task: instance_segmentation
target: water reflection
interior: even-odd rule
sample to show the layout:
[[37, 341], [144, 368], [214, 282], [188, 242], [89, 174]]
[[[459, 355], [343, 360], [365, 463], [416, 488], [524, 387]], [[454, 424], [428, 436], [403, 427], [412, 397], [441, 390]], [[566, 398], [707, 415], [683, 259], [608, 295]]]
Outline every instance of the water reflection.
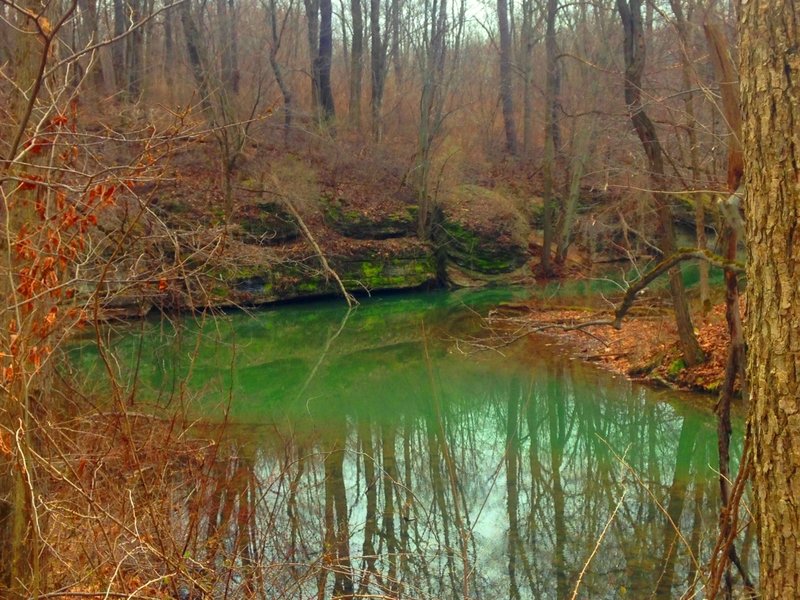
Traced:
[[[298, 307], [246, 317], [229, 317], [201, 330], [190, 326], [165, 346], [162, 336], [147, 340], [140, 377], [155, 391], [167, 389], [191, 371], [190, 391], [204, 399], [201, 412], [216, 417], [228, 410], [227, 438], [206, 457], [213, 474], [209, 484], [195, 486], [176, 505], [176, 521], [182, 524], [188, 553], [205, 551], [204, 562], [231, 569], [226, 590], [232, 596], [272, 598], [606, 598], [691, 597], [703, 587], [701, 571], [715, 536], [717, 501], [715, 426], [711, 415], [655, 398], [652, 392], [564, 359], [548, 349], [546, 339], [530, 339], [499, 354], [462, 355], [454, 338], [468, 327], [463, 309], [428, 299], [397, 298], [359, 308], [342, 328], [342, 314], [338, 307]], [[190, 356], [200, 334], [210, 341]], [[118, 343], [123, 353], [136, 347], [131, 339]]]

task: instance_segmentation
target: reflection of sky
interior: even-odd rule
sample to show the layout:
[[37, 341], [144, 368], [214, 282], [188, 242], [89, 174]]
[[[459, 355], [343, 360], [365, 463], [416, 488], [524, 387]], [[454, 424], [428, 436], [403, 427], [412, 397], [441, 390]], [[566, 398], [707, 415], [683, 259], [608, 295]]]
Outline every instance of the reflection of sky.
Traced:
[[[325, 495], [323, 456], [337, 437], [345, 443], [342, 485], [346, 493], [351, 556], [361, 555], [366, 517], [364, 461], [357, 448], [357, 429], [370, 430], [375, 451], [378, 527], [381, 531], [384, 496], [380, 442], [386, 427], [395, 427], [397, 471], [403, 481], [408, 466], [413, 509], [407, 571], [398, 576], [408, 584], [430, 570], [418, 597], [452, 597], [460, 594], [461, 561], [455, 560], [455, 584], [448, 581], [444, 528], [457, 555], [461, 541], [455, 525], [457, 512], [469, 530], [470, 593], [476, 597], [506, 597], [509, 593], [509, 516], [507, 460], [509, 407], [516, 407], [517, 486], [516, 577], [521, 597], [557, 598], [557, 570], [569, 590], [624, 490], [627, 495], [584, 581], [582, 598], [649, 597], [664, 571], [666, 549], [675, 543], [662, 512], [671, 509], [688, 539], [702, 539], [701, 563], [716, 523], [715, 428], [711, 415], [657, 400], [650, 391], [550, 354], [536, 339], [505, 350], [506, 356], [488, 353], [466, 356], [455, 350], [454, 336], [463, 338], [474, 325], [466, 322], [464, 308], [449, 295], [388, 298], [361, 307], [345, 320], [338, 304], [315, 304], [224, 318], [203, 330], [204, 342], [190, 361], [199, 333], [192, 325], [169, 343], [152, 333], [143, 343], [141, 378], [155, 391], [192, 370], [191, 392], [204, 398], [196, 411], [214, 417], [230, 389], [232, 422], [254, 426], [240, 441], [259, 456], [255, 469], [273, 488], [262, 496], [261, 513], [277, 518], [280, 535], [275, 535], [274, 559], [285, 550], [287, 523], [284, 510], [273, 510], [286, 502], [286, 486], [275, 485], [288, 446], [309, 456], [300, 484], [299, 501], [302, 532], [314, 562], [323, 544]], [[677, 596], [687, 589], [691, 566], [686, 549], [678, 543], [673, 592]], [[428, 435], [442, 429], [453, 461], [455, 481], [450, 480], [443, 449], [438, 447], [433, 472]], [[382, 553], [377, 569], [387, 572], [386, 540], [379, 534], [373, 542]], [[123, 356], [139, 347], [131, 336], [117, 342]], [[395, 509], [407, 503], [404, 486], [395, 486]], [[403, 458], [403, 441], [409, 433], [410, 465]], [[398, 535], [403, 525], [397, 513], [393, 522]], [[557, 549], [562, 548], [564, 565], [556, 565]], [[218, 390], [221, 396], [209, 398], [209, 390]], [[627, 468], [614, 454], [625, 457]]]

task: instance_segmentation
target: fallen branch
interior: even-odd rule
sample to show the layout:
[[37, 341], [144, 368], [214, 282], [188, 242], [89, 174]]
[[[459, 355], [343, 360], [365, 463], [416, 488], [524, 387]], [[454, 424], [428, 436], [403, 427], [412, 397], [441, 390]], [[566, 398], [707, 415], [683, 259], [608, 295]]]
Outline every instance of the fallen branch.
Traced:
[[349, 293], [338, 274], [329, 264], [322, 250], [316, 241], [310, 230], [294, 206], [290, 198], [284, 197], [283, 204], [296, 221], [304, 236], [314, 249], [325, 272], [334, 278], [349, 308], [356, 306], [358, 302], [353, 295]]

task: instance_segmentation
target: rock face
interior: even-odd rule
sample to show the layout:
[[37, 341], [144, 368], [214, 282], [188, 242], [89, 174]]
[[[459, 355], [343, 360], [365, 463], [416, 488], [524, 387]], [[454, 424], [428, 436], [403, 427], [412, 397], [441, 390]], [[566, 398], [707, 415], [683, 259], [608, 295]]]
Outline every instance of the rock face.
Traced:
[[499, 280], [506, 281], [509, 275], [517, 274], [529, 259], [528, 242], [530, 231], [530, 216], [512, 200], [491, 190], [470, 185], [456, 187], [444, 196], [439, 205], [441, 216], [436, 232], [436, 240], [446, 258], [446, 268], [449, 280], [456, 285], [473, 285]]
[[291, 214], [275, 202], [258, 202], [239, 209], [236, 220], [240, 225], [241, 232], [240, 237], [244, 240], [263, 245], [269, 245], [282, 244], [297, 238], [300, 233], [298, 226]]
[[381, 211], [376, 214], [371, 212], [361, 211], [351, 206], [346, 199], [340, 198], [330, 199], [324, 197], [323, 202], [325, 223], [339, 234], [350, 238], [379, 240], [413, 235], [417, 220], [417, 206], [403, 206], [391, 212]]
[[[339, 294], [340, 290], [334, 278], [322, 268], [318, 257], [303, 247], [281, 256], [273, 256], [262, 262], [238, 265], [221, 271], [214, 276], [214, 283], [205, 287], [214, 290], [210, 304], [257, 304], [289, 299]], [[326, 258], [347, 289], [353, 293], [416, 288], [435, 282], [437, 274], [433, 253], [430, 246], [415, 239], [396, 239], [383, 241], [361, 241], [348, 246], [347, 252], [339, 255], [329, 254]]]
[[[530, 207], [520, 206], [512, 197], [474, 185], [461, 185], [444, 194], [436, 207], [432, 240], [422, 240], [417, 237], [418, 212], [413, 191], [400, 185], [361, 187], [351, 181], [318, 183], [314, 169], [298, 160], [286, 161], [280, 179], [291, 182], [286, 195], [315, 240], [307, 241], [293, 211], [261, 194], [254, 198], [262, 184], [238, 198], [232, 220], [224, 221], [205, 203], [195, 201], [195, 188], [202, 190], [199, 182], [165, 191], [159, 206], [175, 231], [192, 232], [178, 238], [186, 245], [175, 252], [171, 243], [159, 253], [160, 269], [172, 258], [181, 263], [174, 276], [153, 283], [147, 269], [141, 271], [141, 286], [130, 286], [144, 299], [132, 307], [140, 313], [152, 305], [175, 309], [256, 305], [271, 302], [342, 294], [337, 281], [322, 265], [319, 250], [350, 293], [411, 289], [445, 283], [456, 288], [511, 283], [527, 274], [528, 246], [532, 216]], [[126, 280], [137, 279], [138, 262]], [[127, 294], [122, 309], [130, 305]], [[257, 176], [256, 182], [270, 179]]]

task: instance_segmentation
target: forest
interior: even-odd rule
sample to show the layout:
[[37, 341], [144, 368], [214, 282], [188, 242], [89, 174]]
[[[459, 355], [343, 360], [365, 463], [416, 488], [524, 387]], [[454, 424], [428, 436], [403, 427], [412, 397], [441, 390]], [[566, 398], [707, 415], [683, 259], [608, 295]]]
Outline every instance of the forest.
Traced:
[[0, 598], [262, 598], [637, 598], [792, 598], [800, 595], [800, 382], [800, 11], [792, 0], [302, 0], [0, 0], [0, 402]]

